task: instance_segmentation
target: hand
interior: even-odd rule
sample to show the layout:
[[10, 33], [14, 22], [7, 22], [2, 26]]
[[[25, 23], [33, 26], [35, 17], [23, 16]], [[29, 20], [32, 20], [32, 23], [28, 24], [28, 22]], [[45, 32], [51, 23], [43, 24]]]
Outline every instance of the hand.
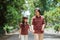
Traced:
[[45, 23], [42, 27], [42, 31], [44, 31]]
[[35, 32], [33, 29], [33, 34]]
[[44, 31], [44, 28], [42, 28], [42, 31]]
[[19, 39], [21, 37], [19, 34]]
[[34, 34], [35, 30], [30, 31]]
[[30, 31], [34, 33], [36, 31], [32, 30]]

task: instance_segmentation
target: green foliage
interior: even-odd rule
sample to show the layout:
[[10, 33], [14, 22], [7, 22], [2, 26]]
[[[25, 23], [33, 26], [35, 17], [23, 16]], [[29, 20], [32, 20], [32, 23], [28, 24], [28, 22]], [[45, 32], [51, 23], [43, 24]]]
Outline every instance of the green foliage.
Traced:
[[31, 20], [34, 15], [34, 11], [35, 7], [33, 1], [35, 0], [28, 0], [29, 8], [30, 14], [29, 18], [29, 22], [31, 25]]
[[[45, 15], [45, 19], [46, 21], [48, 26], [51, 26], [49, 25], [48, 24], [48, 23], [52, 25], [53, 26], [57, 25], [56, 24], [60, 25], [60, 7], [56, 7], [56, 8], [47, 12], [45, 10], [44, 17]], [[57, 26], [57, 28], [58, 28], [58, 27]]]
[[60, 2], [60, 0], [57, 0], [57, 2]]
[[56, 22], [54, 23], [59, 23], [60, 17], [60, 8], [54, 8], [56, 9], [46, 12], [45, 12], [44, 16], [46, 17], [47, 15], [47, 18], [46, 18], [48, 22], [52, 23]]
[[[54, 24], [54, 22], [55, 22], [51, 15], [56, 15], [55, 12], [57, 12], [60, 9], [55, 7], [57, 7], [56, 5], [57, 5], [58, 2], [57, 2], [57, 0], [37, 0], [35, 1], [35, 0], [28, 0], [28, 2], [30, 7], [29, 8], [30, 8], [30, 12], [32, 13], [30, 14], [30, 22], [31, 22], [31, 19], [33, 16], [34, 15], [34, 10], [36, 7], [39, 7], [41, 9], [41, 13], [44, 14], [44, 11], [49, 11], [45, 13], [46, 15], [45, 15], [45, 18], [47, 23], [47, 20], [49, 20], [49, 22], [51, 22], [54, 21], [53, 24]], [[48, 16], [50, 16], [50, 18]], [[48, 17], [47, 19], [46, 17]], [[46, 15], [48, 15], [46, 16]], [[53, 11], [52, 11], [53, 10]], [[57, 11], [56, 10], [57, 10]], [[46, 13], [47, 13], [47, 14]], [[58, 15], [57, 16], [58, 16]], [[55, 17], [55, 16], [54, 17]], [[49, 18], [49, 19], [48, 18]]]
[[12, 32], [13, 28], [14, 30], [13, 26], [10, 26], [6, 24], [4, 28], [5, 31], [7, 31], [7, 33]]
[[5, 16], [7, 20], [7, 23], [10, 25], [17, 24], [18, 20], [22, 21], [20, 19], [21, 16], [19, 15], [22, 15], [17, 12], [19, 11], [15, 11], [17, 10], [13, 7], [9, 6], [7, 6], [7, 10], [8, 8], [7, 12], [6, 16]]
[[[13, 26], [13, 28], [14, 28], [18, 27], [16, 25], [20, 24], [18, 23], [21, 22], [23, 14], [22, 16], [21, 12], [27, 10], [27, 6], [26, 5], [25, 0], [0, 0], [0, 11], [1, 9], [0, 13], [1, 11], [0, 15], [1, 19], [0, 22], [1, 26], [0, 24], [1, 28], [0, 28], [2, 31], [4, 24], [6, 28], [7, 24], [9, 26]], [[44, 13], [45, 19], [47, 23], [50, 23], [54, 25], [57, 23], [58, 25], [60, 22], [60, 6], [58, 4], [58, 7], [56, 6], [58, 2], [59, 4], [60, 0], [35, 0], [37, 1], [33, 0], [26, 0], [28, 1], [27, 5], [28, 3], [28, 9], [30, 12], [31, 13], [29, 18], [29, 22], [31, 25], [31, 19], [34, 15], [34, 10], [37, 6], [38, 7], [41, 9], [42, 15]], [[8, 26], [7, 28], [9, 29]], [[45, 11], [45, 13], [43, 12]], [[2, 27], [2, 25], [3, 25], [3, 26]]]
[[5, 0], [7, 1], [6, 4], [7, 2], [7, 7], [6, 16], [5, 16], [7, 20], [7, 24], [10, 25], [14, 26], [18, 24], [20, 21], [21, 23], [22, 13], [21, 15], [21, 10], [24, 10], [23, 5], [25, 2], [24, 0], [20, 1], [22, 0]]
[[55, 30], [58, 31], [59, 31], [60, 27], [60, 24], [55, 24], [54, 27]]
[[36, 7], [39, 7], [41, 10], [42, 15], [41, 13], [42, 16], [44, 11], [44, 10], [48, 9], [46, 7], [46, 0], [35, 0], [37, 1], [33, 1], [33, 3], [36, 9]]
[[[3, 20], [3, 18], [5, 23], [2, 22], [5, 26], [8, 25], [7, 29], [9, 29], [10, 26], [13, 26], [13, 28], [16, 28], [17, 26], [16, 25], [18, 25], [21, 22], [21, 19], [23, 15], [21, 14], [21, 10], [25, 10], [25, 6], [22, 5], [25, 4], [25, 0], [2, 0], [0, 1], [0, 10], [3, 10], [1, 11], [1, 15], [0, 15], [2, 18], [1, 19]], [[4, 28], [3, 26], [2, 28]], [[5, 20], [5, 19], [7, 19]], [[5, 10], [6, 9], [6, 10]], [[1, 15], [2, 15], [2, 16]], [[8, 31], [8, 30], [7, 30]]]

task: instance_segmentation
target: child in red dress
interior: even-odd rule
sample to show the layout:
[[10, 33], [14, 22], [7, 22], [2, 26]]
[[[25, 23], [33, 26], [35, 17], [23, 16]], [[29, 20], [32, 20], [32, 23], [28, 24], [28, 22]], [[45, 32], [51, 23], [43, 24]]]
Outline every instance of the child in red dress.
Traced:
[[28, 18], [27, 17], [23, 17], [22, 21], [23, 22], [19, 24], [20, 28], [20, 32], [21, 40], [28, 40], [28, 36], [29, 24], [27, 23], [28, 19], [27, 21]]

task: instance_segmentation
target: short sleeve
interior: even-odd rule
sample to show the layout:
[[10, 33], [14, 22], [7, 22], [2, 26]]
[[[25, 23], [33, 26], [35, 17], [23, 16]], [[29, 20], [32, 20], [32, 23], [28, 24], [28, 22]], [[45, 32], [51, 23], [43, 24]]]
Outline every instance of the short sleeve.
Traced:
[[34, 16], [32, 19], [32, 23], [30, 24], [34, 25], [35, 21], [34, 23]]
[[19, 24], [20, 28], [22, 27], [22, 23]]
[[42, 24], [45, 24], [45, 21], [43, 16], [42, 19], [43, 17]]
[[32, 25], [34, 25], [34, 22], [32, 18]]
[[28, 30], [29, 28], [29, 23], [28, 25]]
[[29, 26], [28, 24], [28, 28], [29, 30]]

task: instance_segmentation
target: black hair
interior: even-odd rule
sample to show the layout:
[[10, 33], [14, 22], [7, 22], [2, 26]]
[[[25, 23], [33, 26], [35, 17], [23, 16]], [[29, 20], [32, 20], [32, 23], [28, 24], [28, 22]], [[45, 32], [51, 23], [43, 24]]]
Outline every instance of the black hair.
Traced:
[[37, 10], [41, 15], [41, 11], [40, 8], [35, 8], [34, 12], [35, 11]]
[[[25, 24], [23, 23], [25, 23], [24, 19], [29, 19], [27, 17], [23, 17], [22, 20], [23, 27]], [[26, 23], [27, 25], [27, 22]]]

